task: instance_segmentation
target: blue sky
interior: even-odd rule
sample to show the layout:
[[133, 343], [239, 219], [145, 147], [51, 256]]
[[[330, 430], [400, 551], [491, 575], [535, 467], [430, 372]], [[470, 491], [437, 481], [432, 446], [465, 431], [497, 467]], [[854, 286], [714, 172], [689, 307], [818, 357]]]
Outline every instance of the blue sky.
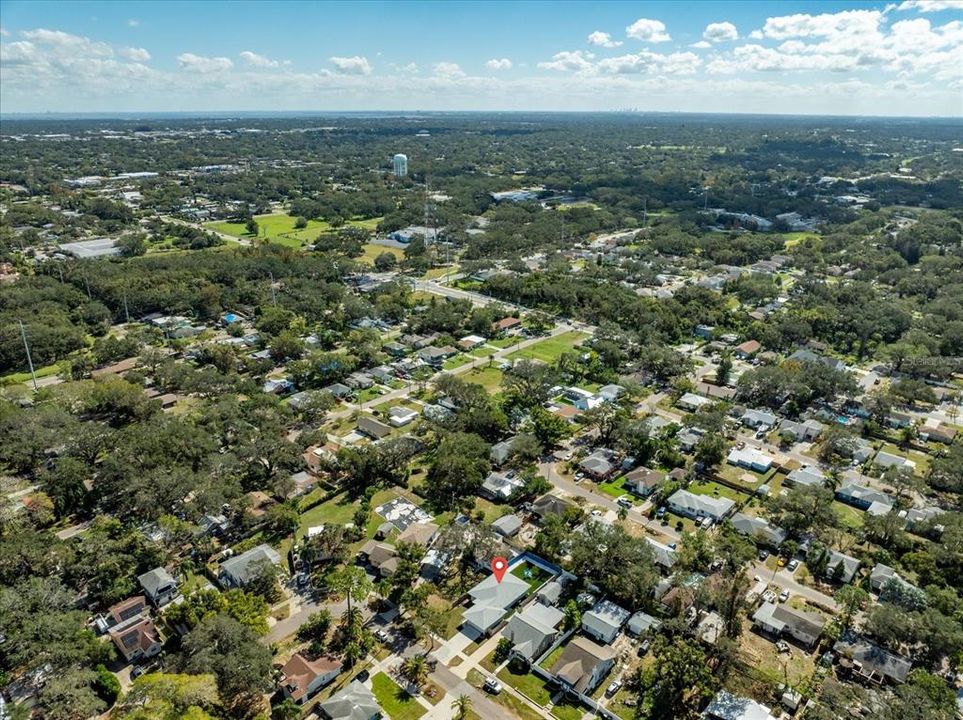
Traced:
[[328, 2], [30, 2], [7, 0], [0, 7], [0, 109], [4, 112], [202, 111], [207, 110], [608, 110], [635, 108], [642, 110], [887, 115], [963, 115], [963, 0], [905, 0], [893, 3], [847, 2]]

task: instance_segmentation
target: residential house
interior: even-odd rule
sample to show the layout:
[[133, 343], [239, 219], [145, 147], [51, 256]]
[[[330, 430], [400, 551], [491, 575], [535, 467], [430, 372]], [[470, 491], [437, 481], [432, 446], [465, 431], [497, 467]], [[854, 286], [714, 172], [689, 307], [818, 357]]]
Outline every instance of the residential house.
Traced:
[[915, 586], [910, 583], [900, 576], [893, 568], [882, 563], [877, 563], [872, 570], [870, 576], [870, 586], [873, 591], [879, 594], [888, 583], [897, 583], [907, 589], [918, 590]]
[[912, 667], [911, 661], [904, 657], [890, 652], [870, 641], [859, 637], [845, 637], [836, 642], [833, 648], [839, 659], [840, 667], [851, 672], [858, 677], [880, 684], [901, 684], [905, 682]]
[[387, 436], [392, 432], [392, 428], [386, 424], [369, 415], [362, 415], [358, 417], [356, 428], [359, 432], [374, 440], [379, 440]]
[[764, 518], [750, 516], [743, 513], [736, 513], [730, 520], [734, 529], [741, 534], [752, 538], [756, 541], [777, 549], [786, 539], [787, 533], [782, 529], [774, 525]]
[[754, 627], [776, 638], [789, 636], [807, 648], [812, 648], [818, 641], [828, 621], [820, 615], [794, 609], [790, 606], [766, 602], [757, 609], [753, 616]]
[[727, 456], [727, 462], [732, 465], [745, 468], [760, 473], [766, 473], [772, 466], [775, 460], [766, 454], [754, 448], [748, 447], [740, 449], [734, 446]]
[[749, 340], [733, 348], [735, 356], [741, 359], [747, 359], [753, 356], [761, 350], [761, 344], [756, 340]]
[[[916, 532], [928, 528], [928, 523], [936, 517], [945, 513], [944, 509], [934, 506], [930, 506], [919, 508], [913, 508], [906, 510], [900, 512], [900, 516], [906, 521], [906, 529], [911, 532]], [[942, 533], [943, 527], [940, 525], [934, 525], [932, 529]]]
[[438, 534], [439, 526], [433, 522], [425, 521], [413, 523], [409, 525], [398, 535], [397, 542], [401, 542], [416, 543], [424, 547], [430, 547]]
[[311, 661], [300, 653], [295, 653], [281, 669], [280, 686], [285, 696], [298, 704], [302, 705], [321, 689], [333, 681], [341, 671], [343, 664], [341, 660], [331, 657], [323, 656]]
[[837, 580], [842, 583], [847, 584], [853, 580], [859, 568], [860, 564], [859, 560], [853, 557], [837, 551], [832, 550], [828, 552], [830, 556], [826, 569], [826, 577]]
[[771, 713], [770, 708], [751, 699], [733, 695], [725, 690], [719, 690], [704, 712], [704, 719], [709, 720], [777, 720], [778, 716]]
[[507, 317], [493, 323], [493, 329], [497, 334], [504, 335], [513, 335], [518, 333], [522, 328], [522, 322], [520, 318], [516, 317]]
[[147, 613], [147, 601], [144, 595], [138, 595], [119, 602], [110, 607], [107, 611], [94, 618], [94, 624], [98, 632], [102, 634], [112, 628], [126, 623]]
[[485, 344], [486, 340], [485, 338], [477, 335], [467, 335], [459, 340], [457, 343], [462, 350], [469, 351]]
[[642, 611], [636, 611], [629, 619], [626, 625], [626, 632], [632, 636], [639, 637], [651, 632], [655, 632], [661, 627], [661, 621], [650, 615]]
[[674, 513], [695, 519], [709, 517], [718, 522], [726, 518], [734, 510], [736, 503], [731, 499], [723, 497], [715, 498], [708, 496], [695, 494], [681, 488], [668, 498], [667, 503], [669, 507]]
[[394, 369], [387, 365], [383, 365], [370, 369], [368, 372], [370, 376], [380, 383], [385, 384], [389, 384], [394, 381], [396, 377]]
[[544, 584], [539, 590], [536, 596], [537, 601], [545, 605], [557, 605], [562, 595], [563, 587], [561, 583], [557, 580], [553, 580]]
[[576, 636], [565, 647], [563, 651], [550, 669], [556, 680], [566, 691], [585, 696], [590, 695], [614, 665], [617, 655], [613, 648], [599, 644], [586, 637]]
[[602, 643], [611, 644], [631, 615], [629, 611], [609, 600], [601, 600], [590, 610], [584, 613], [582, 617], [582, 631], [587, 635]]
[[732, 387], [711, 384], [706, 382], [697, 382], [695, 388], [698, 394], [714, 400], [721, 400], [728, 401], [733, 399], [737, 394], [737, 389]]
[[491, 448], [491, 459], [493, 464], [497, 467], [501, 467], [508, 461], [511, 456], [512, 450], [512, 446], [517, 436], [512, 437], [495, 444]]
[[493, 471], [486, 478], [478, 490], [478, 494], [496, 502], [504, 502], [510, 499], [514, 493], [523, 488], [525, 484], [524, 477], [513, 471], [506, 473]]
[[913, 419], [911, 415], [895, 411], [888, 414], [885, 419], [885, 424], [894, 429], [901, 429], [910, 427], [913, 423]]
[[344, 384], [340, 383], [334, 383], [322, 389], [323, 392], [330, 393], [336, 400], [344, 400], [353, 396], [354, 392], [351, 388]]
[[922, 426], [919, 430], [919, 437], [925, 441], [937, 442], [949, 445], [953, 443], [957, 435], [957, 429], [944, 425], [939, 425], [935, 427]]
[[701, 324], [695, 327], [694, 335], [703, 339], [711, 341], [713, 338], [715, 327]]
[[604, 448], [599, 448], [582, 460], [579, 464], [580, 470], [598, 481], [604, 480], [611, 476], [617, 469], [615, 462], [616, 454], [614, 451]]
[[803, 442], [815, 440], [825, 430], [825, 425], [814, 419], [809, 419], [802, 422], [796, 422], [788, 419], [782, 421], [779, 426], [780, 433], [786, 433], [791, 434], [796, 442]]
[[883, 470], [889, 469], [890, 467], [905, 468], [909, 470], [915, 470], [915, 462], [885, 451], [880, 451], [873, 460], [873, 464]]
[[644, 538], [652, 550], [655, 563], [661, 567], [666, 572], [670, 572], [676, 563], [678, 558], [677, 551], [665, 544], [659, 542], [649, 537]]
[[615, 384], [608, 384], [599, 388], [599, 389], [596, 395], [606, 402], [614, 402], [625, 392], [625, 388], [623, 386]]
[[374, 378], [369, 374], [361, 372], [352, 372], [344, 379], [344, 383], [355, 390], [371, 388], [374, 384]]
[[380, 720], [383, 716], [383, 712], [371, 690], [358, 680], [354, 680], [345, 688], [317, 705], [316, 710], [324, 720]]
[[154, 605], [159, 608], [167, 604], [177, 597], [178, 593], [177, 582], [164, 567], [158, 567], [139, 576], [137, 580]]
[[222, 585], [227, 588], [243, 588], [252, 579], [257, 576], [265, 564], [280, 565], [281, 559], [278, 553], [270, 546], [266, 544], [261, 544], [237, 556], [231, 558], [221, 563], [218, 578]]
[[709, 399], [702, 396], [691, 393], [684, 393], [676, 403], [677, 406], [685, 410], [694, 412], [711, 402]]
[[449, 358], [457, 354], [457, 349], [451, 346], [438, 347], [430, 346], [418, 350], [417, 357], [424, 362], [433, 367], [439, 367]]
[[767, 428], [771, 428], [776, 426], [778, 419], [775, 415], [767, 411], [755, 409], [748, 409], [740, 418], [741, 423], [745, 426], [754, 429]]
[[504, 538], [514, 537], [520, 530], [523, 523], [521, 518], [514, 514], [510, 513], [502, 516], [493, 521], [491, 524], [492, 529]]
[[390, 342], [383, 345], [383, 350], [389, 355], [395, 358], [400, 358], [405, 356], [408, 352], [408, 347], [397, 342]]
[[557, 496], [550, 494], [545, 494], [535, 500], [532, 504], [532, 512], [541, 520], [550, 515], [563, 516], [570, 509], [576, 507], [573, 503]]
[[147, 617], [139, 617], [119, 625], [110, 631], [110, 636], [118, 650], [127, 662], [153, 657], [161, 652], [163, 644], [162, 639], [151, 620]]
[[847, 483], [835, 491], [836, 498], [842, 502], [875, 514], [886, 514], [891, 510], [895, 500], [886, 493], [855, 483]]
[[846, 365], [842, 361], [828, 357], [819, 355], [807, 349], [800, 349], [793, 353], [788, 359], [803, 363], [820, 363], [834, 370], [841, 371], [846, 370]]
[[468, 593], [472, 600], [472, 604], [464, 613], [464, 624], [481, 635], [486, 637], [501, 620], [508, 610], [522, 601], [529, 594], [529, 583], [508, 571], [499, 583], [493, 574], [488, 576], [471, 589]]
[[540, 657], [555, 641], [558, 636], [558, 630], [564, 618], [564, 613], [556, 607], [539, 603], [532, 603], [520, 612], [513, 615], [501, 634], [512, 642], [512, 655], [530, 663]]
[[368, 564], [381, 577], [389, 577], [397, 571], [399, 560], [394, 546], [374, 540], [368, 540], [358, 552], [358, 559]]
[[265, 381], [262, 387], [262, 391], [266, 393], [281, 395], [289, 393], [294, 390], [294, 384], [290, 379], [284, 378], [280, 378], [276, 379], [269, 379]]
[[796, 469], [789, 473], [784, 481], [784, 485], [789, 486], [795, 485], [821, 487], [825, 486], [827, 480], [827, 476], [815, 467], [805, 465]]
[[625, 475], [623, 482], [623, 487], [630, 492], [640, 497], [646, 498], [650, 495], [665, 481], [666, 477], [665, 473], [644, 467], [639, 467]]
[[414, 421], [418, 416], [418, 412], [409, 408], [401, 406], [396, 406], [388, 409], [389, 424], [394, 427], [402, 427], [407, 425]]

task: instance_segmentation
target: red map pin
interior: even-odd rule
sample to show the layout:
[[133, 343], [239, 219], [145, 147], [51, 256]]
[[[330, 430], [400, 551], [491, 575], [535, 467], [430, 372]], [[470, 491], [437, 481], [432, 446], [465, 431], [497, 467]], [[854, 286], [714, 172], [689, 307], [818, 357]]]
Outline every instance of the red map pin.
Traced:
[[508, 561], [503, 557], [497, 556], [491, 559], [491, 569], [498, 583], [501, 582], [508, 568]]

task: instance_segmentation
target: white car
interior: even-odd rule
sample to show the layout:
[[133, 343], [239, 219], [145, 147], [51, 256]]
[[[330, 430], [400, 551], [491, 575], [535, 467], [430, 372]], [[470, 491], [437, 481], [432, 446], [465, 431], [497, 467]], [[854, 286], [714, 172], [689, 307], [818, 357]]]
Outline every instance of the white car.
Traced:
[[622, 685], [622, 682], [619, 680], [615, 680], [608, 686], [605, 692], [606, 696], [610, 697], [615, 695], [618, 692]]
[[790, 596], [790, 592], [788, 590], [784, 590], [779, 594], [778, 599], [780, 603], [784, 603], [788, 600]]
[[494, 678], [489, 677], [485, 680], [484, 685], [484, 689], [488, 692], [495, 695], [499, 694], [503, 690], [502, 686], [500, 682]]

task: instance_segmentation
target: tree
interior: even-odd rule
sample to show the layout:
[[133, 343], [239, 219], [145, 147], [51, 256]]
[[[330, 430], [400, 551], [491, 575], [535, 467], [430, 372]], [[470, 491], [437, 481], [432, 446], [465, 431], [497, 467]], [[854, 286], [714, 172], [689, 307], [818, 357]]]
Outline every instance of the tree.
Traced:
[[570, 434], [570, 429], [567, 422], [561, 417], [550, 412], [540, 405], [532, 408], [529, 414], [529, 432], [534, 435], [542, 446], [547, 449], [554, 449], [561, 440]]
[[641, 607], [658, 581], [659, 574], [655, 566], [651, 548], [648, 543], [641, 543], [627, 534], [622, 526], [607, 526], [599, 522], [589, 522], [580, 533], [573, 534], [568, 538], [571, 544], [572, 568], [573, 572], [593, 582], [619, 602], [631, 608]]
[[137, 233], [124, 236], [117, 240], [116, 246], [124, 257], [132, 257], [144, 255], [147, 251], [147, 244], [145, 238], [142, 234]]
[[426, 495], [434, 507], [441, 509], [453, 509], [459, 507], [465, 499], [473, 496], [489, 471], [491, 464], [490, 447], [480, 436], [469, 433], [451, 433], [443, 438], [435, 452], [433, 461], [428, 471], [424, 487]]
[[297, 638], [302, 641], [317, 642], [323, 644], [327, 637], [332, 621], [331, 613], [325, 608], [314, 613], [303, 623], [299, 627], [297, 631]]
[[245, 225], [245, 229], [247, 234], [257, 236], [259, 233], [259, 226], [257, 221], [252, 217], [246, 221]]
[[272, 720], [298, 720], [301, 716], [303, 709], [297, 702], [290, 698], [285, 698], [282, 702], [272, 708]]
[[811, 486], [795, 486], [785, 495], [774, 498], [770, 503], [773, 521], [793, 537], [800, 537], [805, 531], [812, 531], [818, 534], [837, 526], [839, 521], [832, 505], [834, 497], [833, 492], [826, 488]]
[[469, 720], [470, 714], [472, 710], [472, 701], [470, 696], [464, 694], [460, 695], [452, 702], [451, 707], [454, 712], [453, 720]]
[[373, 590], [372, 582], [362, 568], [355, 566], [347, 566], [329, 574], [326, 580], [333, 593], [347, 601], [347, 612], [351, 612], [353, 602], [360, 602], [366, 599]]
[[699, 438], [696, 444], [695, 451], [695, 457], [698, 462], [702, 463], [704, 467], [709, 468], [716, 466], [721, 462], [725, 454], [727, 444], [723, 436], [714, 432], [707, 432]]
[[723, 386], [728, 383], [733, 363], [731, 356], [727, 351], [721, 357], [716, 372], [715, 380], [717, 385]]
[[563, 611], [564, 615], [563, 625], [566, 630], [576, 629], [581, 627], [582, 619], [581, 609], [575, 599], [570, 599], [566, 604]]
[[43, 686], [38, 697], [38, 705], [44, 717], [53, 720], [85, 720], [104, 711], [107, 705], [93, 689], [98, 680], [97, 672], [87, 669], [74, 667], [50, 677]]
[[211, 716], [205, 711], [215, 707], [219, 701], [215, 676], [211, 674], [189, 675], [181, 674], [149, 673], [135, 679], [128, 693], [114, 713], [120, 720], [208, 720]]
[[257, 635], [248, 627], [225, 615], [217, 615], [201, 621], [198, 626], [184, 637], [181, 651], [174, 664], [182, 672], [197, 675], [211, 673], [215, 676], [221, 697], [233, 703], [250, 704], [258, 700], [261, 693], [266, 692], [274, 686], [271, 676], [271, 650], [259, 642]]
[[426, 656], [422, 654], [418, 654], [407, 658], [402, 664], [402, 675], [414, 685], [419, 687], [427, 681], [428, 675], [428, 665]]
[[844, 585], [834, 592], [834, 598], [842, 610], [840, 617], [841, 624], [844, 630], [849, 629], [853, 617], [857, 611], [862, 609], [870, 599], [868, 592], [862, 588], [854, 585]]
[[251, 576], [245, 586], [249, 592], [259, 596], [269, 603], [278, 602], [282, 596], [282, 592], [279, 581], [279, 567], [266, 558], [259, 561], [252, 567]]
[[557, 378], [555, 371], [549, 366], [543, 363], [527, 360], [519, 360], [503, 375], [502, 386], [506, 394], [512, 398], [512, 403], [525, 407], [533, 407], [542, 404], [548, 400], [550, 388], [556, 384]]
[[397, 258], [392, 252], [383, 252], [375, 257], [374, 264], [375, 268], [380, 272], [386, 272], [393, 269], [397, 264]]
[[654, 641], [652, 651], [654, 661], [641, 672], [640, 684], [643, 689], [635, 717], [641, 720], [675, 720], [697, 710], [715, 691], [715, 679], [707, 663], [705, 655], [701, 648], [691, 641], [679, 637], [671, 641], [661, 636]]

